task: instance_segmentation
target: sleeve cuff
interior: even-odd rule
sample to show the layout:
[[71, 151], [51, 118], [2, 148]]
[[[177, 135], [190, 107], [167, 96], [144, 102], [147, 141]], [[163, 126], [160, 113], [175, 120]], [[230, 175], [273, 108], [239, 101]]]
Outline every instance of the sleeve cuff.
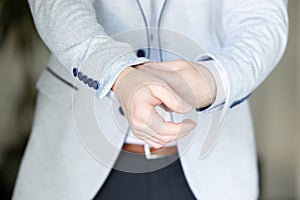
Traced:
[[217, 89], [217, 92], [215, 101], [209, 106], [205, 108], [197, 110], [198, 111], [206, 111], [204, 112], [213, 111], [218, 111], [222, 109], [226, 100], [227, 96], [226, 97], [228, 86], [228, 81], [225, 76], [222, 75], [221, 70], [219, 70], [219, 66], [217, 64], [212, 58], [208, 57], [203, 57], [202, 59], [198, 59], [197, 62], [203, 66], [208, 69], [213, 76], [215, 80]]
[[149, 61], [148, 59], [140, 57], [139, 58], [137, 57], [133, 54], [129, 54], [122, 56], [110, 64], [106, 69], [98, 80], [99, 80], [99, 88], [94, 95], [98, 98], [102, 98], [107, 95], [111, 97], [115, 96], [112, 93], [111, 89], [116, 79], [121, 72], [123, 70], [127, 67], [136, 65], [144, 63]]
[[130, 53], [126, 53], [120, 54], [114, 58], [110, 55], [111, 57], [99, 59], [99, 56], [103, 55], [95, 54], [91, 55], [81, 68], [81, 69], [73, 71], [75, 77], [77, 75], [80, 80], [82, 79], [84, 83], [88, 82], [83, 80], [84, 78], [88, 79], [92, 79], [97, 83], [97, 87], [93, 87], [96, 91], [94, 96], [100, 99], [106, 96], [113, 98], [113, 94], [111, 89], [116, 79], [121, 72], [123, 70], [128, 67], [144, 63], [149, 61], [148, 59], [141, 57], [137, 57], [131, 50]]

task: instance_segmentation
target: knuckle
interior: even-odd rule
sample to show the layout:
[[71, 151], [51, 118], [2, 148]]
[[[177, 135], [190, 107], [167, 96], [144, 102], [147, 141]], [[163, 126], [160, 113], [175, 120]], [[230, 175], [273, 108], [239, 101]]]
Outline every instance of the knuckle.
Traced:
[[172, 140], [172, 138], [170, 137], [162, 137], [161, 139], [160, 137], [160, 141], [166, 145], [167, 144], [171, 142]]
[[141, 126], [139, 122], [136, 120], [135, 119], [131, 119], [130, 122], [130, 126], [131, 124], [132, 129], [135, 128], [140, 127]]
[[164, 138], [164, 143], [167, 144], [171, 142], [173, 140], [169, 138], [165, 139]]
[[177, 96], [172, 94], [171, 96], [170, 94], [170, 102], [175, 109], [180, 109], [181, 106], [178, 100]]
[[138, 132], [134, 127], [130, 129], [132, 130], [132, 132], [135, 137], [139, 139], [143, 139], [144, 137], [143, 132], [142, 134], [139, 130]]

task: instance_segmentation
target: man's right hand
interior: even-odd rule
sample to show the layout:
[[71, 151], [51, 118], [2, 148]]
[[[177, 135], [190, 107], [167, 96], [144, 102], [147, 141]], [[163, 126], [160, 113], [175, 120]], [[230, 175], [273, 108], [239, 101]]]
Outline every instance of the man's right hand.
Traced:
[[192, 106], [187, 103], [174, 92], [165, 81], [155, 76], [141, 70], [130, 67], [126, 67], [117, 78], [112, 88], [123, 109], [132, 130], [136, 137], [144, 141], [151, 146], [155, 148], [159, 148], [188, 134], [196, 125], [196, 123], [189, 119], [183, 120], [182, 122], [178, 123], [166, 121], [156, 112], [155, 107], [160, 105], [164, 105], [171, 111], [179, 113], [186, 113], [192, 111]]

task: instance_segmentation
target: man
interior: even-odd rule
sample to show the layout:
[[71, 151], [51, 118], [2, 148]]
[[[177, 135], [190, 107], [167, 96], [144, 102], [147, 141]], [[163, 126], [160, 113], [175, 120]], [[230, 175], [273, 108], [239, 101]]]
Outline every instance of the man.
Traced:
[[46, 69], [38, 83], [39, 94], [32, 133], [23, 159], [14, 193], [14, 199], [195, 199], [256, 199], [258, 195], [255, 143], [249, 107], [246, 100], [254, 89], [263, 81], [276, 65], [284, 51], [287, 39], [288, 25], [286, 6], [287, 2], [283, 0], [204, 0], [200, 1], [158, 0], [131, 0], [127, 1], [107, 0], [100, 1], [94, 0], [28, 0], [39, 33], [53, 54]]

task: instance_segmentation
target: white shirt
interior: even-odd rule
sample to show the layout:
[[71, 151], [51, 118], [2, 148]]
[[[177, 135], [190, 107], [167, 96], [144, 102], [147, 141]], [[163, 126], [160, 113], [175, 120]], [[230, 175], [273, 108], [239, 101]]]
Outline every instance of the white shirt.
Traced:
[[[159, 50], [156, 48], [159, 47], [159, 39], [158, 32], [156, 28], [157, 27], [159, 26], [159, 18], [160, 14], [162, 11], [165, 0], [150, 0], [151, 4], [150, 9], [151, 7], [150, 14], [149, 12], [150, 19], [147, 19], [147, 16], [146, 18], [148, 26], [149, 26], [148, 29], [150, 38], [148, 38], [150, 42], [150, 52], [149, 59], [153, 62], [158, 62], [162, 61]], [[146, 143], [141, 140], [135, 137], [131, 129], [130, 130], [127, 137], [125, 141], [126, 143], [143, 145]], [[157, 112], [167, 121], [171, 121], [172, 119], [172, 113], [164, 111], [161, 107], [156, 107]], [[176, 145], [176, 142], [172, 142], [167, 145], [167, 146], [171, 146]], [[141, 10], [141, 12], [146, 12], [142, 10]]]
[[[159, 27], [159, 17], [162, 11], [166, 0], [150, 0], [151, 5], [150, 7], [151, 9], [149, 15], [148, 15], [150, 19], [147, 19], [147, 15], [145, 15], [146, 20], [145, 25], [147, 24], [149, 26], [148, 29], [150, 45], [149, 59], [153, 62], [161, 62], [162, 60], [160, 53], [159, 46], [160, 48], [159, 41], [159, 31], [157, 31], [157, 27]], [[222, 75], [218, 69], [216, 63], [212, 60], [208, 60], [210, 61], [199, 62], [204, 66], [208, 68], [213, 75], [215, 79], [218, 90], [215, 102], [209, 107], [207, 111], [212, 110], [225, 102], [226, 93], [227, 87], [226, 89], [227, 84], [222, 83], [229, 81], [220, 79], [226, 79], [226, 76], [222, 76]], [[136, 144], [144, 145], [146, 143], [141, 140], [135, 137], [131, 129], [129, 129], [125, 143]], [[173, 121], [172, 113], [165, 111], [159, 107], [156, 107], [157, 112], [167, 121]], [[171, 146], [176, 145], [175, 141], [168, 144], [167, 146]], [[140, 3], [141, 12], [148, 13], [142, 8], [142, 4]]]

